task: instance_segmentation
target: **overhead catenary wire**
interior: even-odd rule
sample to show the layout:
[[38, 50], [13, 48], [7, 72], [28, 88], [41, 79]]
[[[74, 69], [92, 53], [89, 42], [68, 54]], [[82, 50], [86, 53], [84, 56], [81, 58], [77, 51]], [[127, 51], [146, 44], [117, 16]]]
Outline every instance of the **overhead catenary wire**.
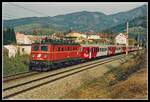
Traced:
[[15, 17], [14, 15], [6, 13], [3, 14], [5, 15]]
[[6, 16], [4, 14], [3, 19], [6, 18], [11, 18], [12, 19], [14, 17]]
[[[20, 5], [9, 2], [9, 4], [15, 7], [23, 9], [29, 12], [31, 12], [42, 15], [43, 16], [47, 16], [47, 15], [38, 11], [34, 10], [33, 9], [24, 7]], [[5, 16], [8, 20], [8, 18], [14, 19], [18, 19], [16, 18], [18, 17], [11, 14], [9, 14], [5, 12], [3, 15], [3, 20]], [[27, 21], [24, 19], [20, 18], [20, 20], [13, 24], [16, 24], [18, 22]]]
[[4, 16], [8, 18], [17, 18], [17, 17], [11, 14], [5, 13], [3, 14], [3, 18]]
[[35, 10], [29, 8], [23, 7], [23, 6], [12, 3], [8, 3], [11, 5], [16, 7], [21, 8], [25, 10], [39, 14], [43, 16], [48, 16], [48, 15]]

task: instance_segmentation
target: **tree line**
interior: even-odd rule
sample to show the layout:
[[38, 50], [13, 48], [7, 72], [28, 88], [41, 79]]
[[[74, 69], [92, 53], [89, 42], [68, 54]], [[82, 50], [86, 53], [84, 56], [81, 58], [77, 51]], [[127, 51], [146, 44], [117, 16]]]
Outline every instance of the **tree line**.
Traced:
[[5, 28], [3, 31], [3, 43], [4, 45], [11, 44], [15, 44], [16, 43], [16, 39], [15, 32], [13, 28]]

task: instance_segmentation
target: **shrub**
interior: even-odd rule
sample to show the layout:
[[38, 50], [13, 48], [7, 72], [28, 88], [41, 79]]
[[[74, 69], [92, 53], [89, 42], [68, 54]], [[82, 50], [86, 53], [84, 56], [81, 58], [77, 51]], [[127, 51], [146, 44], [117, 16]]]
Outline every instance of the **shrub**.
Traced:
[[29, 59], [28, 61], [29, 57], [28, 55], [20, 55], [22, 56], [18, 55], [17, 55], [14, 57], [9, 58], [9, 57], [4, 55], [3, 58], [3, 76], [11, 75], [14, 74], [26, 71], [28, 71], [28, 65]]

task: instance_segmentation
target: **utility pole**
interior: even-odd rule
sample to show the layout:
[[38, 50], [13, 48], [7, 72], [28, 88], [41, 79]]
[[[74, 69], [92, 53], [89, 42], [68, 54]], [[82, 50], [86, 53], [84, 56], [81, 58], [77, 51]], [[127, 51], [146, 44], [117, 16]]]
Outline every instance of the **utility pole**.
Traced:
[[128, 55], [128, 21], [126, 27], [127, 27], [126, 30], [126, 55]]
[[86, 46], [88, 46], [88, 32], [86, 32]]

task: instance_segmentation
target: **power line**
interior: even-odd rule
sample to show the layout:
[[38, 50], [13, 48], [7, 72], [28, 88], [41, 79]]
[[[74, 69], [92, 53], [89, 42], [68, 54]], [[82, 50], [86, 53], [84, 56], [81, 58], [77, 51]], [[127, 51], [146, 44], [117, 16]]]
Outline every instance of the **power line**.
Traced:
[[43, 15], [46, 16], [47, 16], [47, 15], [38, 11], [37, 11], [27, 8], [24, 7], [16, 4], [10, 3], [8, 4], [10, 4], [17, 7], [22, 8], [28, 11], [40, 14], [43, 16]]
[[8, 14], [3, 14], [3, 19], [6, 18], [16, 19], [18, 17]]
[[15, 17], [16, 19], [16, 16], [6, 13], [4, 13], [4, 17], [5, 15], [11, 17]]
[[11, 18], [13, 17], [7, 16], [4, 15], [3, 17], [7, 18]]

